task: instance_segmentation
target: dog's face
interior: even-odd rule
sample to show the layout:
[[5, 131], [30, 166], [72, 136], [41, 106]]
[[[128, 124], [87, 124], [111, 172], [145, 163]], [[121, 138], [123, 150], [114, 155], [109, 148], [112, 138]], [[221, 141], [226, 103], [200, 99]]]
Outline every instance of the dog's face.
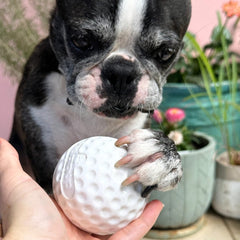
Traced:
[[160, 104], [162, 97], [162, 90], [166, 77], [182, 47], [182, 39], [188, 26], [191, 13], [191, 7], [190, 0], [90, 0], [86, 1], [78, 0], [57, 0], [57, 7], [52, 16], [50, 36], [51, 44], [59, 62], [59, 66], [67, 81], [68, 97], [72, 103], [81, 105], [102, 116], [118, 118], [124, 118], [132, 116], [138, 111], [149, 112]]

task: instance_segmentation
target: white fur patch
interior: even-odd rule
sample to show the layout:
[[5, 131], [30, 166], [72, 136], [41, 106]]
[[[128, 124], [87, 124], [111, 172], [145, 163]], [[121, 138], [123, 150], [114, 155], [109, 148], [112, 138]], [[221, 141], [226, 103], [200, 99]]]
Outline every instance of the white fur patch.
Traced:
[[80, 101], [84, 103], [87, 107], [93, 110], [93, 109], [98, 108], [106, 101], [106, 98], [100, 98], [97, 92], [97, 88], [101, 88], [102, 83], [101, 80], [100, 76], [101, 72], [99, 68], [98, 67], [94, 67], [88, 74], [83, 77], [82, 77], [80, 73], [76, 80], [75, 89], [77, 95]]
[[148, 91], [150, 83], [150, 79], [148, 75], [146, 74], [142, 76], [138, 85], [138, 89], [135, 99], [134, 97], [133, 106], [143, 106], [145, 102], [148, 95]]
[[131, 143], [128, 147], [128, 154], [132, 154], [133, 155], [133, 159], [129, 164], [128, 162], [128, 166], [132, 167], [136, 166], [140, 164], [148, 157], [162, 150], [157, 143], [158, 143], [158, 141], [154, 136], [153, 132], [151, 130], [145, 129], [134, 129], [136, 130], [132, 131], [130, 135]]
[[[66, 88], [66, 81], [63, 76], [57, 73], [53, 73], [48, 75], [46, 80], [47, 84], [48, 99], [44, 105], [40, 107], [31, 107], [29, 108], [31, 115], [34, 120], [40, 127], [42, 131], [42, 137], [45, 144], [49, 147], [53, 145], [56, 149], [59, 156], [60, 156], [74, 143], [82, 139], [93, 136], [109, 136], [117, 138], [127, 135], [135, 128], [142, 128], [146, 120], [146, 114], [138, 112], [135, 117], [126, 120], [122, 119], [116, 119], [101, 117], [90, 111], [80, 105], [69, 106], [66, 102], [67, 95]], [[56, 159], [49, 158], [56, 162]]]
[[146, 0], [122, 0], [120, 3], [119, 13], [118, 16], [118, 20], [116, 24], [116, 29], [117, 35], [116, 42], [117, 48], [129, 49], [129, 47], [132, 47], [135, 42], [135, 40], [139, 35], [141, 33], [142, 27], [142, 22], [144, 15], [146, 7]]
[[106, 59], [116, 56], [120, 56], [124, 59], [128, 61], [129, 61], [133, 62], [137, 60], [135, 56], [128, 50], [124, 49], [118, 49], [110, 53], [108, 57], [104, 60], [108, 60]]

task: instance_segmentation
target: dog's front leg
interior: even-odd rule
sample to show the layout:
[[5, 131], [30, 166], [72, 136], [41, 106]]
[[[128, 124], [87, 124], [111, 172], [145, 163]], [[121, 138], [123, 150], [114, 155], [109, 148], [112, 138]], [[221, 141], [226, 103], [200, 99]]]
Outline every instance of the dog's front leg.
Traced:
[[138, 181], [142, 183], [146, 187], [142, 194], [145, 198], [152, 189], [157, 189], [161, 191], [166, 191], [171, 189], [175, 187], [180, 180], [182, 176], [182, 167], [180, 157], [176, 149], [174, 142], [167, 137], [160, 131], [156, 131], [149, 129], [139, 129], [131, 132], [130, 135], [121, 138], [116, 142], [116, 146], [121, 146], [127, 143], [128, 154], [123, 158], [116, 163], [116, 167], [120, 167], [124, 165], [125, 167], [134, 168], [134, 174], [126, 179], [123, 183], [123, 185], [127, 185], [133, 182]]

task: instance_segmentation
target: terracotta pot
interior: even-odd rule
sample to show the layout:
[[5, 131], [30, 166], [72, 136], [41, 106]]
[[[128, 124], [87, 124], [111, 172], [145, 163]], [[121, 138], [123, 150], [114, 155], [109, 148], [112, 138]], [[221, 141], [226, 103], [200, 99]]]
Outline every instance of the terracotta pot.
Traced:
[[229, 163], [228, 154], [225, 152], [217, 157], [216, 162], [216, 178], [215, 187], [212, 204], [214, 210], [224, 216], [233, 218], [240, 219], [240, 166], [236, 165], [232, 165]]

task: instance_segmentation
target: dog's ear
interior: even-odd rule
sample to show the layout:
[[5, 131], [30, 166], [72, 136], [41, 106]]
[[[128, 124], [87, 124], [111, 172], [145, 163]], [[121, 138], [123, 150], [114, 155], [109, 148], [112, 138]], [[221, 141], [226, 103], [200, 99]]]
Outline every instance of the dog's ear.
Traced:
[[88, 2], [79, 0], [56, 0], [56, 4], [58, 8], [62, 10], [66, 10], [70, 8], [75, 7], [86, 5], [86, 7], [89, 3], [89, 0]]
[[69, 3], [71, 0], [56, 0], [56, 3], [57, 9], [61, 11], [61, 10], [65, 9], [65, 8]]
[[[72, 7], [75, 1], [76, 3], [76, 0], [56, 0], [56, 2], [57, 10], [62, 14], [64, 14], [64, 11], [68, 10], [69, 6], [71, 9], [71, 5]], [[78, 1], [81, 2], [80, 0]]]
[[58, 66], [62, 69], [63, 69], [67, 68], [65, 59], [67, 56], [67, 54], [64, 41], [64, 23], [60, 9], [65, 9], [63, 8], [62, 8], [65, 0], [57, 0], [57, 3], [58, 1], [60, 5], [55, 8], [52, 12], [50, 23], [50, 32], [49, 37], [51, 46], [60, 65]]
[[69, 16], [80, 16], [81, 14], [81, 12], [83, 12], [85, 11], [83, 10], [92, 5], [92, 1], [90, 0], [86, 1], [78, 0], [56, 0], [56, 8], [59, 14], [65, 19], [65, 18], [69, 18]]

